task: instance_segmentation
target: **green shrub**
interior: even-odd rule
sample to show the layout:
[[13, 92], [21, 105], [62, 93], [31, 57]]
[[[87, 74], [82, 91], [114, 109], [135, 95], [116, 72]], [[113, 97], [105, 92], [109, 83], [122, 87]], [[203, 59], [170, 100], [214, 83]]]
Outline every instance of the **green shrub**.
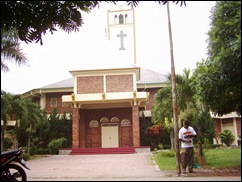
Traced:
[[4, 138], [3, 145], [3, 149], [6, 150], [12, 147], [13, 145], [13, 141], [9, 138]]
[[171, 145], [164, 145], [164, 149], [171, 149]]
[[67, 142], [68, 142], [66, 138], [62, 137], [61, 138], [50, 140], [52, 141], [48, 144], [49, 150], [50, 148], [50, 153], [53, 154], [58, 154], [59, 150], [59, 148], [65, 148], [67, 146]]
[[160, 156], [165, 157], [171, 157], [169, 158], [175, 157], [175, 152], [173, 151], [162, 151], [161, 153], [160, 151]]
[[50, 154], [50, 149], [46, 148], [48, 149], [44, 148], [38, 148], [40, 149], [36, 149], [36, 154]]
[[163, 144], [159, 143], [157, 146], [159, 150], [160, 150], [164, 149]]
[[230, 146], [233, 142], [235, 139], [235, 137], [230, 130], [225, 130], [219, 134], [220, 138], [222, 143], [226, 144], [226, 146]]
[[26, 153], [24, 153], [23, 158], [26, 162], [27, 161], [30, 159], [30, 154]]

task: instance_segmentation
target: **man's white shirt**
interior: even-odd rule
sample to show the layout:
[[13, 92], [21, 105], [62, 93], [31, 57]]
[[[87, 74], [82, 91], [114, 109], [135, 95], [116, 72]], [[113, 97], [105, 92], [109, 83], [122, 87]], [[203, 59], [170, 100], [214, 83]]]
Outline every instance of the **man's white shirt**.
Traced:
[[181, 148], [184, 148], [193, 147], [193, 138], [185, 138], [185, 136], [190, 135], [195, 135], [197, 134], [193, 127], [189, 126], [187, 129], [183, 127], [179, 130], [179, 139], [190, 140], [192, 141], [190, 143], [186, 142], [182, 142], [181, 140]]

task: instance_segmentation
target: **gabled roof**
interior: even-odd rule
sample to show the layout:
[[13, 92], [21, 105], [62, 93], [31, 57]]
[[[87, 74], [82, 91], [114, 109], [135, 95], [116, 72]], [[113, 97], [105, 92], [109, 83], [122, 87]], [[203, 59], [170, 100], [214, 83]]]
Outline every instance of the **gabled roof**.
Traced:
[[[165, 75], [155, 71], [143, 68], [140, 69], [141, 73], [141, 77], [139, 81], [137, 81], [137, 84], [152, 84], [156, 83], [159, 84], [168, 82]], [[50, 84], [40, 88], [40, 89], [57, 88], [63, 88], [74, 87], [74, 79], [73, 77], [62, 81]]]
[[[137, 81], [137, 87], [140, 88], [153, 88], [164, 87], [168, 80], [167, 80], [165, 75], [158, 72], [140, 67], [140, 80]], [[38, 88], [31, 90], [22, 94], [22, 96], [27, 97], [31, 95], [45, 93], [69, 91], [72, 92], [74, 87], [74, 77], [73, 77], [54, 83]]]
[[74, 77], [71, 77], [73, 78], [69, 78], [55, 83], [50, 84], [40, 88], [41, 89], [48, 89], [52, 88], [50, 89], [57, 88], [67, 88], [72, 87], [73, 89], [74, 85]]
[[156, 84], [164, 83], [168, 82], [167, 78], [165, 77], [167, 76], [158, 72], [155, 72], [155, 71], [143, 68], [140, 68], [141, 72], [141, 76], [139, 81], [137, 81], [137, 84], [151, 84], [158, 83]]

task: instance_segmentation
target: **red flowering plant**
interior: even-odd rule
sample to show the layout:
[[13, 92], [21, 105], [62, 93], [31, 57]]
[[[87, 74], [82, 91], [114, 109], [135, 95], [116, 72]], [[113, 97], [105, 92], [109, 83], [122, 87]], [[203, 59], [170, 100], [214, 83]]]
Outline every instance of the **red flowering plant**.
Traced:
[[151, 148], [156, 148], [156, 147], [160, 142], [161, 144], [161, 140], [163, 133], [164, 135], [165, 127], [163, 125], [159, 124], [151, 126], [147, 128], [146, 129], [145, 134], [150, 137], [151, 137]]

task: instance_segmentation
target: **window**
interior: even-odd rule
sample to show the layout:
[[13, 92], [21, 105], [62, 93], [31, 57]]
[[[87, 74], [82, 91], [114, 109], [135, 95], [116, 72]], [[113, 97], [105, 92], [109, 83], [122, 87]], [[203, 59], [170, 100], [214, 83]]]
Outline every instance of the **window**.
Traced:
[[51, 107], [57, 107], [57, 98], [51, 98]]
[[92, 120], [89, 124], [90, 127], [98, 127], [98, 121], [96, 120]]
[[120, 14], [119, 17], [119, 24], [123, 24], [124, 23], [124, 19], [122, 14]]
[[115, 15], [114, 18], [114, 24], [117, 24], [117, 15]]
[[128, 23], [128, 16], [129, 15], [125, 14], [125, 23]]

